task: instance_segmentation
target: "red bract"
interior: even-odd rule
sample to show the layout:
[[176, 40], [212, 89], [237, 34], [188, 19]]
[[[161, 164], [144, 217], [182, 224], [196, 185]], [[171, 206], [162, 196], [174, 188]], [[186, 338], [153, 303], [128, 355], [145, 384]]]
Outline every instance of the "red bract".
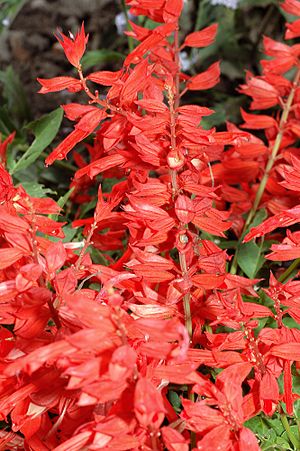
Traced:
[[75, 126], [74, 130], [63, 142], [62, 141], [46, 159], [46, 164], [52, 164], [55, 160], [59, 160], [64, 159], [77, 143], [82, 141], [85, 138], [90, 135], [99, 124], [99, 122], [107, 116], [106, 112], [96, 107], [89, 109], [86, 113], [86, 110], [83, 106], [81, 114], [79, 113], [75, 120], [82, 116]]
[[64, 77], [60, 76], [62, 77], [57, 77], [47, 80], [49, 79], [45, 79], [37, 78], [38, 82], [42, 85], [42, 87], [39, 92], [39, 93], [43, 94], [60, 91], [66, 89], [70, 92], [76, 92], [81, 90], [82, 86], [80, 81], [72, 77]]
[[[298, 230], [281, 231], [299, 222], [300, 165], [298, 155], [300, 96], [299, 48], [264, 38], [265, 53], [269, 58], [262, 62], [262, 75], [246, 74], [246, 81], [238, 90], [252, 98], [251, 113], [241, 110], [243, 130], [228, 122], [226, 132], [203, 128], [200, 121], [214, 112], [205, 106], [184, 104], [184, 92], [211, 89], [220, 79], [220, 67], [217, 61], [199, 75], [190, 76], [181, 72], [179, 53], [185, 47], [203, 48], [212, 44], [218, 31], [215, 24], [181, 38], [179, 23], [183, 0], [126, 0], [132, 14], [145, 16], [160, 24], [152, 29], [133, 24], [127, 35], [139, 42], [116, 72], [105, 70], [84, 74], [80, 63], [88, 40], [83, 25], [75, 36], [56, 35], [68, 60], [77, 70], [77, 76], [39, 79], [42, 94], [64, 90], [85, 92], [89, 102], [62, 105], [66, 118], [76, 123], [74, 129], [47, 157], [46, 164], [52, 164], [71, 155], [78, 169], [72, 181], [70, 199], [76, 206], [72, 224], [78, 238], [68, 243], [69, 229], [60, 218], [60, 207], [51, 198], [34, 198], [20, 185], [16, 187], [4, 167], [7, 144], [13, 140], [12, 134], [0, 146], [0, 356], [1, 360], [0, 417], [8, 426], [0, 436], [0, 447], [44, 451], [117, 450], [259, 450], [258, 439], [251, 430], [251, 420], [262, 413], [270, 417], [280, 413], [286, 426], [284, 411], [291, 416], [297, 397], [295, 379], [299, 366], [300, 283], [297, 279], [297, 261], [286, 270], [273, 264], [300, 258], [300, 236]], [[300, 1], [286, 0], [282, 6], [286, 12], [300, 17]], [[287, 26], [287, 37], [299, 36], [297, 20]], [[92, 134], [83, 153], [73, 148]], [[292, 82], [284, 74], [292, 69], [296, 72]], [[247, 130], [259, 130], [259, 138]], [[292, 441], [290, 428], [285, 426]]]
[[182, 48], [186, 46], [193, 47], [204, 47], [208, 46], [214, 42], [216, 36], [217, 30], [217, 24], [214, 24], [200, 31], [197, 31], [186, 36], [184, 42], [181, 47]]
[[188, 80], [188, 85], [187, 85], [189, 90], [199, 90], [208, 89], [213, 87], [219, 82], [220, 72], [219, 63], [214, 63], [204, 72], [197, 75], [193, 77]]
[[196, 393], [199, 393], [204, 399], [195, 404], [187, 400], [183, 402], [184, 407], [183, 416], [186, 419], [187, 427], [203, 436], [197, 443], [197, 449], [206, 450], [212, 450], [220, 447], [220, 434], [222, 434], [222, 445], [223, 449], [241, 449], [248, 448], [254, 451], [259, 449], [255, 436], [249, 429], [243, 427], [243, 422], [253, 413], [247, 411], [247, 404], [243, 405], [243, 400], [241, 387], [241, 383], [247, 375], [250, 369], [249, 363], [240, 363], [223, 370], [221, 374], [217, 379], [215, 385], [211, 384], [207, 381], [202, 384], [197, 384], [195, 388]]
[[0, 138], [0, 164], [4, 166], [6, 161], [6, 157], [7, 149], [8, 145], [13, 141], [15, 136], [15, 132], [12, 132], [2, 143], [1, 140], [1, 135]]
[[80, 61], [84, 53], [86, 48], [86, 44], [88, 40], [88, 36], [85, 35], [84, 25], [82, 23], [81, 29], [77, 33], [75, 37], [72, 36], [69, 38], [60, 31], [58, 31], [56, 35], [57, 39], [63, 48], [66, 56], [70, 63], [77, 68], [81, 67], [80, 66]]

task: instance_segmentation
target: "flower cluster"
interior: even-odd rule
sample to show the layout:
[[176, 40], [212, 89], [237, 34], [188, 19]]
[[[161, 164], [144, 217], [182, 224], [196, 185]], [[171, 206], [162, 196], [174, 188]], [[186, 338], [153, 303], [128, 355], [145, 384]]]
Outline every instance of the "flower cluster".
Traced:
[[[300, 135], [298, 121], [300, 96], [299, 45], [287, 45], [265, 38], [265, 53], [272, 58], [262, 62], [263, 74], [257, 77], [249, 73], [239, 91], [252, 97], [251, 109], [266, 109], [268, 114], [252, 114], [242, 111], [244, 122], [241, 128], [229, 123], [225, 132], [201, 127], [202, 118], [214, 113], [208, 107], [185, 103], [186, 92], [214, 88], [220, 77], [219, 62], [214, 62], [200, 74], [189, 76], [181, 70], [180, 52], [212, 45], [218, 32], [215, 24], [182, 38], [179, 23], [183, 0], [126, 0], [132, 14], [146, 16], [160, 24], [152, 30], [132, 22], [128, 35], [138, 42], [120, 70], [83, 73], [81, 62], [88, 40], [83, 25], [74, 38], [59, 32], [57, 38], [79, 76], [39, 79], [42, 94], [64, 90], [87, 93], [87, 104], [71, 103], [62, 106], [66, 117], [75, 124], [73, 131], [47, 156], [46, 165], [65, 158], [77, 145], [94, 132], [94, 144], [86, 144], [86, 153], [72, 152], [78, 169], [72, 182], [72, 200], [80, 212], [86, 204], [95, 201], [94, 213], [89, 217], [75, 216], [72, 226], [83, 229], [84, 241], [67, 242], [64, 232], [66, 223], [59, 221], [60, 207], [51, 198], [34, 198], [21, 186], [15, 187], [5, 165], [7, 146], [13, 135], [0, 145], [0, 314], [1, 318], [0, 339], [1, 376], [0, 381], [0, 419], [8, 425], [0, 433], [0, 444], [3, 449], [44, 451], [115, 450], [259, 450], [259, 443], [246, 422], [262, 413], [270, 417], [276, 412], [292, 415], [297, 394], [293, 388], [293, 377], [298, 370], [300, 334], [299, 280], [286, 280], [296, 266], [284, 273], [279, 269], [258, 289], [261, 278], [256, 276], [264, 261], [263, 252], [272, 251], [265, 257], [271, 261], [293, 260], [300, 257], [300, 235], [295, 230], [282, 239], [282, 228], [299, 222], [300, 165], [296, 143]], [[300, 1], [286, 0], [282, 6], [287, 12], [300, 17]], [[237, 237], [235, 256], [226, 251], [226, 232]], [[298, 20], [287, 25], [287, 39], [300, 36]], [[251, 241], [280, 228], [270, 247], [263, 240]], [[108, 177], [117, 180], [108, 193], [100, 183]], [[258, 256], [243, 266], [245, 250]], [[256, 137], [247, 129], [264, 130], [264, 136]], [[266, 221], [257, 224], [257, 212], [265, 215]], [[293, 82], [283, 75], [293, 70]], [[285, 319], [292, 319], [296, 326], [288, 327]], [[92, 186], [97, 187], [97, 196], [93, 196]]]

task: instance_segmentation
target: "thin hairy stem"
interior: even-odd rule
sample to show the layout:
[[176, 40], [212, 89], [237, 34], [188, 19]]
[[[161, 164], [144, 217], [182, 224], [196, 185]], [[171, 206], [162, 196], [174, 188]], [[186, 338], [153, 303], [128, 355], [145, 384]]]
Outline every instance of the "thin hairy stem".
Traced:
[[[126, 26], [128, 32], [129, 30], [130, 32], [131, 28], [129, 21], [128, 11], [126, 5], [125, 0], [121, 0], [122, 5], [122, 9], [124, 13], [126, 22]], [[130, 53], [133, 51], [134, 47], [134, 42], [132, 37], [127, 35], [128, 47]]]
[[96, 223], [94, 221], [93, 223], [85, 241], [85, 243], [82, 249], [81, 250], [75, 265], [75, 269], [78, 270], [79, 270], [84, 256], [88, 248], [91, 243], [91, 241], [93, 234], [97, 227]]
[[[180, 97], [180, 81], [179, 77], [180, 69], [179, 50], [178, 29], [176, 29], [174, 33], [174, 59], [177, 68], [174, 83], [175, 81], [175, 92], [174, 94], [170, 88], [168, 91], [168, 97], [170, 113], [170, 123], [171, 145], [171, 149], [177, 153], [176, 130], [177, 108], [179, 107]], [[185, 325], [191, 340], [193, 334], [192, 321], [191, 306], [190, 308], [191, 295], [190, 288], [183, 298], [183, 305], [185, 321]], [[188, 267], [185, 253], [178, 249], [180, 267], [183, 279], [187, 279], [189, 277], [188, 272]], [[173, 202], [178, 194], [177, 169], [171, 169], [170, 172], [172, 186]], [[192, 430], [190, 433], [191, 446], [193, 449], [196, 445], [196, 439], [195, 434]], [[194, 394], [188, 386], [188, 398], [192, 401], [194, 401]], [[183, 229], [187, 229], [187, 225], [182, 224]], [[178, 161], [180, 158], [178, 154]]]
[[[168, 91], [168, 97], [170, 112], [170, 119], [171, 149], [177, 152], [176, 131], [176, 123], [177, 113], [176, 111], [179, 105], [180, 96], [179, 75], [180, 66], [179, 55], [178, 30], [175, 30], [174, 35], [174, 58], [177, 68], [175, 79], [175, 92], [174, 94], [170, 88]], [[184, 295], [183, 302], [184, 311], [185, 317], [185, 324], [188, 331], [190, 337], [192, 337], [192, 319], [190, 305], [191, 294], [189, 292]], [[188, 270], [185, 253], [179, 251], [179, 260], [183, 279], [188, 276]], [[178, 190], [177, 173], [176, 169], [171, 169], [170, 172], [172, 186], [173, 200], [177, 194]]]
[[265, 190], [269, 177], [271, 171], [276, 160], [277, 155], [280, 149], [285, 129], [289, 114], [290, 113], [296, 90], [299, 82], [300, 74], [300, 69], [298, 69], [295, 76], [293, 84], [291, 90], [284, 107], [279, 124], [278, 131], [275, 141], [266, 166], [265, 171], [257, 191], [253, 205], [247, 216], [238, 244], [237, 252], [235, 254], [232, 264], [230, 272], [232, 274], [236, 274], [238, 266], [237, 259], [238, 253], [238, 249], [243, 239], [245, 233], [252, 221], [255, 215]]
[[288, 280], [291, 275], [300, 265], [300, 258], [294, 260], [288, 268], [279, 276], [278, 280], [282, 283]]
[[83, 88], [88, 97], [92, 100], [88, 103], [93, 104], [95, 103], [102, 107], [106, 110], [109, 110], [115, 113], [125, 116], [128, 114], [121, 108], [111, 104], [106, 100], [101, 100], [99, 97], [98, 91], [94, 91], [96, 92], [94, 94], [90, 89], [87, 84], [86, 78], [84, 77], [83, 72], [81, 67], [79, 67], [78, 70], [78, 74]]

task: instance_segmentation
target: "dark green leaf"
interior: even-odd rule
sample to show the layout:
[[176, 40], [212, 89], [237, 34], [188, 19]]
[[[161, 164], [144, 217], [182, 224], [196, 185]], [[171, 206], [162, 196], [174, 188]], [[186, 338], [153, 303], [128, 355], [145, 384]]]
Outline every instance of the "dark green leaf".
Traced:
[[272, 418], [266, 417], [262, 414], [253, 418], [252, 418], [245, 423], [245, 426], [252, 430], [255, 433], [259, 440], [260, 446], [262, 451], [278, 451], [288, 449], [290, 449], [285, 446], [289, 445], [285, 439], [285, 437], [278, 441], [278, 440], [282, 435], [284, 431], [283, 425], [278, 417]]
[[168, 393], [168, 398], [171, 404], [176, 412], [180, 412], [181, 410], [181, 401], [179, 396], [175, 391], [171, 390]]
[[35, 162], [40, 155], [47, 147], [53, 140], [57, 134], [63, 117], [63, 110], [59, 108], [44, 116], [40, 119], [29, 124], [26, 128], [30, 128], [33, 132], [35, 136], [35, 139], [31, 145], [24, 154], [17, 162], [11, 171], [12, 174], [18, 171], [23, 170]]
[[218, 243], [218, 247], [220, 247], [222, 249], [236, 249], [238, 244], [238, 241], [234, 240], [222, 240], [220, 241], [222, 242]]
[[98, 200], [94, 199], [89, 202], [83, 205], [83, 207], [80, 214], [80, 218], [84, 218], [87, 213], [92, 210], [96, 207], [97, 201]]
[[206, 0], [198, 2], [197, 16], [196, 18], [195, 31], [200, 30], [206, 26], [210, 23], [213, 16], [214, 11], [214, 7], [213, 6], [209, 0]]
[[241, 2], [241, 6], [244, 7], [265, 7], [273, 4], [274, 5], [278, 5], [278, 4], [277, 0], [244, 0]]
[[293, 450], [290, 445], [288, 441], [285, 438], [281, 437], [277, 437], [276, 440], [276, 444], [279, 445], [278, 450]]
[[205, 129], [207, 130], [215, 126], [217, 126], [224, 123], [225, 120], [226, 122], [226, 113], [223, 106], [221, 105], [216, 105], [211, 108], [216, 112], [208, 117], [204, 117], [201, 121], [201, 126]]
[[269, 427], [266, 423], [261, 416], [256, 416], [247, 421], [246, 420], [245, 426], [250, 429], [256, 434], [260, 436], [262, 436], [268, 433], [269, 431]]
[[21, 184], [25, 190], [30, 196], [35, 197], [44, 197], [48, 195], [46, 194], [56, 194], [56, 192], [55, 192], [49, 188], [44, 187], [44, 185], [34, 182], [26, 181], [21, 183]]
[[[57, 204], [62, 208], [64, 207], [68, 200], [74, 190], [74, 186], [65, 193], [65, 194], [58, 199]], [[58, 220], [59, 215], [57, 214], [52, 214], [54, 215], [50, 215], [50, 218], [56, 221]]]
[[[75, 242], [74, 238], [76, 235], [78, 231], [75, 227], [74, 229], [71, 224], [66, 224], [62, 229], [65, 235], [65, 238], [62, 239], [62, 242], [69, 242], [73, 241]], [[48, 236], [48, 240], [55, 242], [61, 241], [61, 238], [50, 236]]]
[[4, 105], [4, 106], [0, 108], [0, 133], [4, 134], [6, 136], [17, 129], [17, 127], [13, 122], [11, 118], [11, 115], [8, 110], [7, 105]]
[[112, 62], [121, 61], [124, 59], [124, 55], [116, 51], [114, 51], [106, 49], [101, 49], [99, 50], [94, 50], [86, 52], [86, 53], [83, 57], [81, 63], [84, 69], [86, 70], [92, 67], [100, 64]]
[[298, 323], [292, 318], [288, 316], [285, 316], [282, 321], [283, 321], [284, 326], [288, 328], [295, 328], [300, 330], [300, 324]]
[[261, 254], [261, 249], [256, 243], [252, 242], [247, 242], [249, 243], [242, 244], [237, 252], [238, 252], [237, 257], [237, 261], [239, 266], [243, 271], [250, 279], [254, 278], [257, 273], [262, 266], [264, 262], [264, 258]]
[[259, 210], [258, 211], [255, 216], [250, 225], [248, 230], [249, 230], [253, 227], [255, 227], [262, 223], [268, 216], [266, 209], [263, 208]]
[[10, 65], [5, 71], [0, 71], [0, 81], [3, 85], [3, 95], [6, 101], [8, 109], [11, 115], [18, 120], [21, 124], [26, 120], [30, 119], [30, 113], [28, 104], [23, 87], [20, 80], [18, 76]]
[[[299, 438], [299, 433], [298, 426], [295, 424], [290, 426], [291, 433], [297, 438]], [[281, 438], [284, 439], [287, 443], [291, 443], [290, 442], [287, 432], [286, 431], [282, 434]], [[283, 449], [288, 449], [292, 450], [296, 448], [292, 447], [289, 447], [291, 448], [285, 448]]]

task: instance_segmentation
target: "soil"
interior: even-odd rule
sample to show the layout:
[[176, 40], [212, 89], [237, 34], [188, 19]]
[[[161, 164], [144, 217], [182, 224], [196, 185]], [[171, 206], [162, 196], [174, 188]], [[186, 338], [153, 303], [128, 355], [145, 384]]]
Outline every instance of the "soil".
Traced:
[[[0, 34], [0, 69], [5, 69], [8, 65], [12, 65], [23, 85], [32, 111], [32, 116], [36, 118], [54, 109], [60, 104], [74, 100], [74, 94], [63, 92], [44, 95], [36, 94], [40, 86], [36, 80], [37, 77], [44, 78], [49, 78], [61, 75], [74, 75], [73, 69], [66, 59], [62, 49], [54, 35], [58, 27], [66, 34], [69, 30], [75, 33], [83, 21], [90, 35], [88, 50], [94, 50], [103, 48], [120, 51], [124, 50], [124, 39], [118, 36], [115, 24], [115, 17], [121, 10], [121, 2], [113, 0], [27, 0], [9, 27]], [[110, 63], [110, 70], [114, 64]], [[104, 68], [100, 66], [98, 70]], [[120, 66], [116, 65], [116, 69]]]

